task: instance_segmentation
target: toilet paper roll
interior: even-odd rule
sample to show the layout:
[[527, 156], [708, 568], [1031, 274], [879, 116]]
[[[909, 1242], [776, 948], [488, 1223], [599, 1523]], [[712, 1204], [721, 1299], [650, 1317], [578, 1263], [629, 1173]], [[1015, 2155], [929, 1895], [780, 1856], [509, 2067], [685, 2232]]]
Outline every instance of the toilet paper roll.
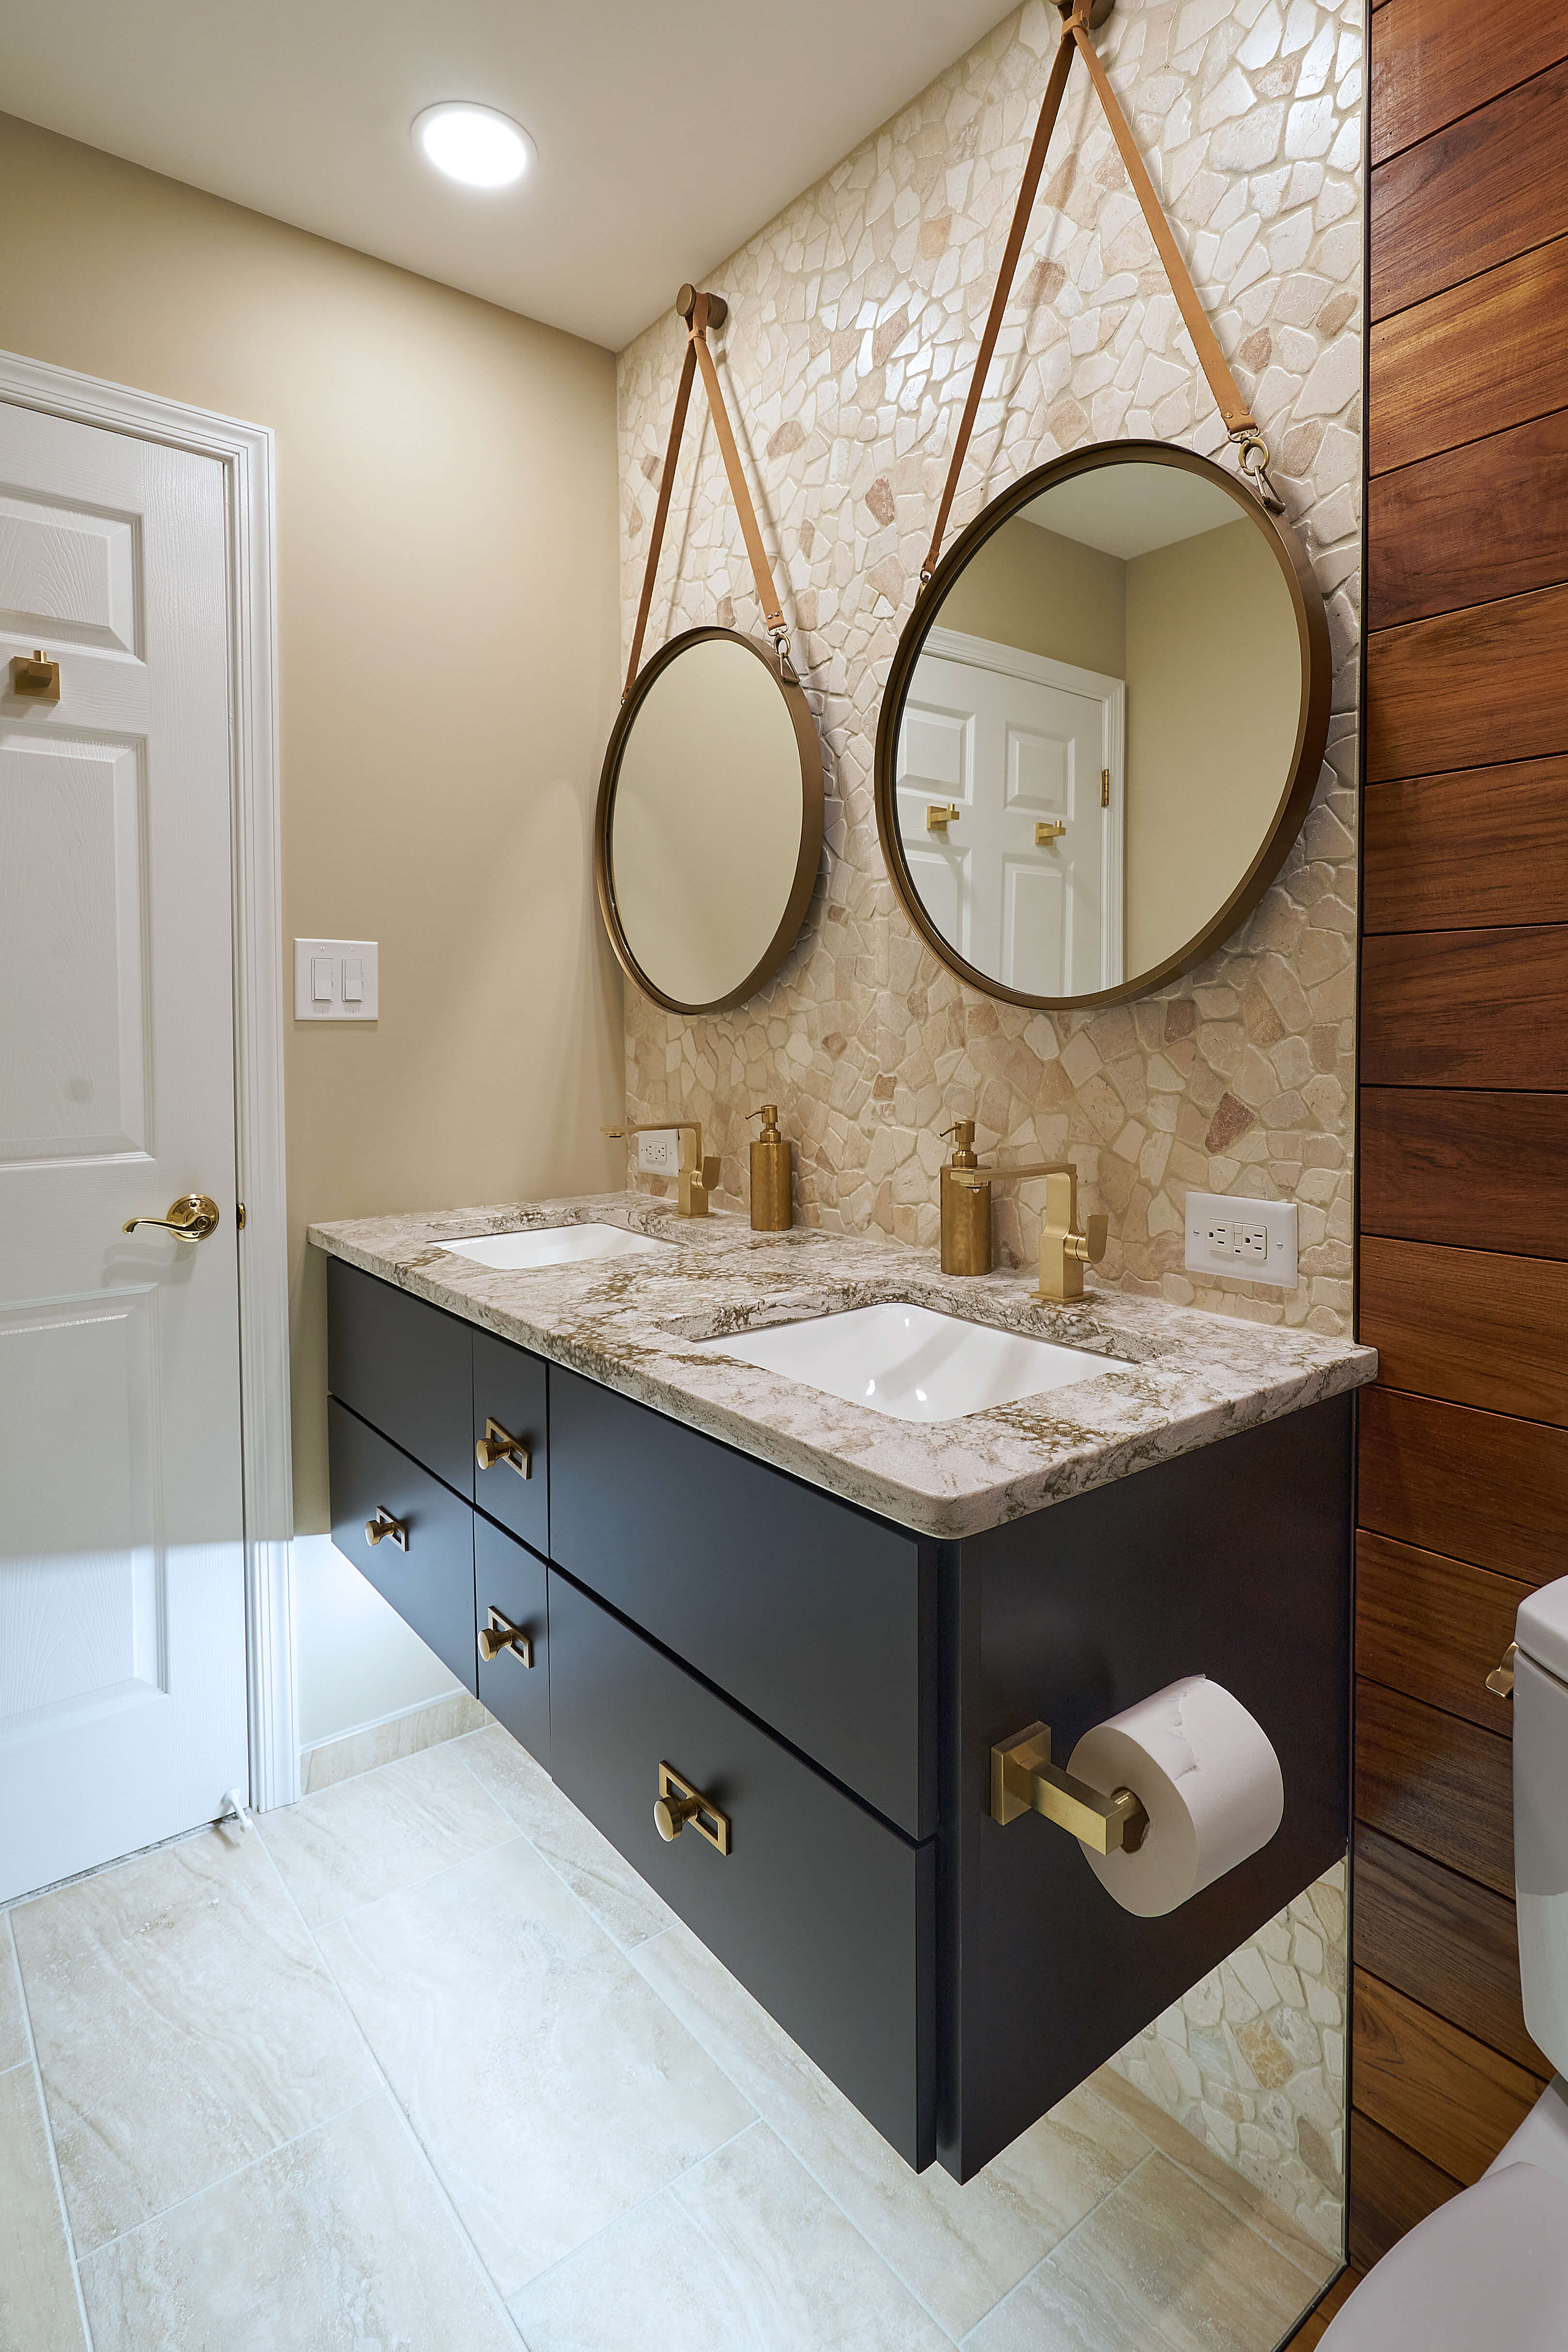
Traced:
[[1121, 1786], [1132, 1789], [1148, 1814], [1150, 1826], [1138, 1851], [1100, 1855], [1084, 1848], [1089, 1866], [1116, 1901], [1134, 1916], [1155, 1916], [1171, 1912], [1267, 1844], [1280, 1825], [1285, 1798], [1278, 1754], [1259, 1724], [1230, 1692], [1199, 1675], [1173, 1684], [1091, 1729], [1077, 1743], [1068, 1766], [1069, 1773], [1108, 1795]]

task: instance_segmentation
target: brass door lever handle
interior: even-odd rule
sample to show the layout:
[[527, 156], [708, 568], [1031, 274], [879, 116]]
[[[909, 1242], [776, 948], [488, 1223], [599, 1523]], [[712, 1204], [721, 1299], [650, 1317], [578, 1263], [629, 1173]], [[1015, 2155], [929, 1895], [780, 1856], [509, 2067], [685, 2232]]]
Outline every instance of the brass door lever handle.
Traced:
[[182, 1240], [190, 1243], [198, 1243], [209, 1237], [220, 1222], [220, 1212], [216, 1203], [206, 1194], [194, 1192], [172, 1202], [165, 1218], [132, 1217], [122, 1223], [121, 1232], [128, 1234], [143, 1225], [167, 1230]]

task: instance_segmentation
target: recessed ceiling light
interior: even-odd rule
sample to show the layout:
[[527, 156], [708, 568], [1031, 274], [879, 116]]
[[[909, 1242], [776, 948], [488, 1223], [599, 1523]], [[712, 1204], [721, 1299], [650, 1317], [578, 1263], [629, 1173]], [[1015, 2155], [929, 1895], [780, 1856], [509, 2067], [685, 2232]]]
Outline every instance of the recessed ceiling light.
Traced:
[[442, 173], [467, 185], [485, 189], [501, 188], [521, 179], [533, 159], [533, 142], [519, 124], [493, 109], [474, 104], [445, 102], [426, 108], [416, 119], [412, 130], [416, 145]]

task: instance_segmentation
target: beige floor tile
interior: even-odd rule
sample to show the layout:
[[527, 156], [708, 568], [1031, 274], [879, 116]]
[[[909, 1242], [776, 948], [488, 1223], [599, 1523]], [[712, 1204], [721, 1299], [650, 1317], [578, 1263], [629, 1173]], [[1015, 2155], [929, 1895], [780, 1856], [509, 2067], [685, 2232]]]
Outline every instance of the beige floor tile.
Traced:
[[500, 2290], [508, 2294], [744, 2126], [753, 2111], [524, 1839], [513, 1842], [347, 1916], [321, 1933], [323, 1951]]
[[1318, 2292], [1304, 2274], [1161, 2152], [1156, 2151], [1056, 2251], [1051, 2266], [1086, 2295], [1120, 2294], [1140, 2313], [1150, 2332], [1174, 2352], [1271, 2352]]
[[488, 1712], [472, 1695], [461, 1689], [382, 1723], [320, 1743], [300, 1753], [302, 1793], [316, 1794], [346, 1780], [472, 1732], [491, 1721]]
[[955, 2337], [972, 2327], [1149, 2153], [1149, 2142], [1089, 2091], [1076, 2093], [963, 2188], [937, 2165], [918, 2177], [688, 1929], [679, 1927], [636, 1951], [634, 1962], [901, 2278]]
[[450, 1741], [258, 1817], [258, 1827], [308, 1924], [316, 1927], [513, 1836], [513, 1824], [466, 1770]]
[[514, 1822], [561, 1874], [622, 1948], [627, 1949], [672, 1925], [675, 1915], [585, 1817], [561, 1794], [551, 1779], [504, 1729], [497, 1726], [463, 1740], [456, 1751]]
[[517, 2339], [383, 2090], [353, 2109], [88, 2258], [82, 2283], [96, 2352], [517, 2352]]
[[764, 2123], [761, 2123], [512, 2299], [511, 2307], [531, 2352], [949, 2352], [949, 2342]]
[[1092, 2271], [1071, 2277], [1049, 2257], [964, 2339], [963, 2352], [1171, 2352], [1170, 2341], [1151, 2326], [1142, 2306], [1123, 2291], [1115, 2277]]
[[[87, 2352], [65, 2228], [49, 2158], [46, 2131], [31, 2063], [0, 2074], [0, 2345], [11, 2352]], [[9, 1951], [0, 1948], [0, 1958], [9, 1967]]]
[[342, 2005], [257, 1837], [216, 1830], [18, 1906], [11, 1916], [65, 2193], [79, 2252], [94, 2247], [346, 2107], [369, 2089], [374, 2078]]
[[0, 1913], [0, 2073], [30, 2060], [20, 1984], [14, 1954], [7, 1914]]
[[1129, 2123], [1184, 2168], [1193, 2174], [1239, 2219], [1247, 2221], [1321, 2288], [1342, 2269], [1341, 2257], [1327, 2252], [1258, 2188], [1108, 2065], [1090, 2077], [1090, 2088], [1124, 2116]]

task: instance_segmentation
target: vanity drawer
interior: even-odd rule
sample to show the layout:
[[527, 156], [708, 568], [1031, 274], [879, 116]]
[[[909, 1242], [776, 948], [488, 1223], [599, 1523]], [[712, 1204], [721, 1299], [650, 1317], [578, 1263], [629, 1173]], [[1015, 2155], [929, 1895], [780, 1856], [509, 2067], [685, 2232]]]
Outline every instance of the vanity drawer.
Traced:
[[528, 1635], [532, 1646], [531, 1668], [516, 1650], [508, 1647], [489, 1661], [477, 1652], [478, 1696], [482, 1704], [547, 1770], [550, 1763], [550, 1671], [546, 1566], [534, 1553], [476, 1513], [474, 1522], [476, 1634], [488, 1628], [490, 1609]]
[[552, 1478], [550, 1557], [913, 1837], [935, 1829], [935, 1548], [594, 1382], [552, 1365], [550, 1377]]
[[472, 1331], [472, 1429], [470, 1450], [486, 1438], [489, 1421], [529, 1448], [530, 1474], [525, 1480], [505, 1457], [487, 1470], [475, 1459], [473, 1493], [479, 1507], [542, 1554], [549, 1549], [549, 1474], [546, 1370], [543, 1361], [515, 1344], [477, 1328]]
[[328, 1388], [331, 1394], [469, 1500], [474, 1494], [472, 1328], [392, 1285], [331, 1257], [328, 1263]]
[[[558, 1784], [912, 2166], [921, 2169], [932, 2156], [934, 2060], [934, 1846], [913, 1844], [843, 1792], [553, 1569], [550, 1576], [552, 1771]], [[653, 1824], [661, 1761], [668, 1763], [730, 1816], [731, 1845], [726, 1856], [689, 1826], [668, 1843]]]
[[[468, 1690], [477, 1694], [473, 1509], [334, 1398], [328, 1405], [332, 1540]], [[407, 1529], [407, 1550], [387, 1538], [373, 1548], [364, 1527], [380, 1511], [389, 1514]]]

